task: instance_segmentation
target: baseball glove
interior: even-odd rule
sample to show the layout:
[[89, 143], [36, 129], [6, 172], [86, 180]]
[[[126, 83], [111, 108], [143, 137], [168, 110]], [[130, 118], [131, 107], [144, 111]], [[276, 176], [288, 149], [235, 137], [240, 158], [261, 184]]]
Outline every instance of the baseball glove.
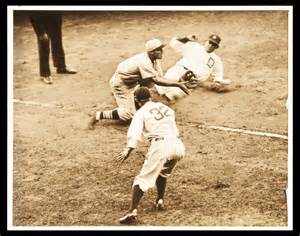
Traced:
[[185, 74], [180, 78], [180, 81], [187, 82], [186, 84], [185, 84], [187, 88], [192, 89], [190, 88], [195, 88], [198, 84], [198, 83], [197, 79], [195, 75], [192, 71], [188, 70], [187, 70]]

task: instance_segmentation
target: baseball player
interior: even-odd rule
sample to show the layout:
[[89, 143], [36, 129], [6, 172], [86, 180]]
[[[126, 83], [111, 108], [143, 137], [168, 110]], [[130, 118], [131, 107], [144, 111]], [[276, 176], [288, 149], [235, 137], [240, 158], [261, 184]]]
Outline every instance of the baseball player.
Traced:
[[135, 178], [133, 184], [132, 200], [128, 214], [118, 220], [123, 224], [129, 224], [134, 222], [137, 218], [137, 211], [138, 205], [143, 195], [147, 190], [156, 186], [157, 190], [156, 206], [158, 210], [164, 210], [164, 196], [166, 185], [166, 179], [171, 173], [176, 164], [185, 154], [185, 146], [179, 138], [179, 133], [175, 121], [175, 114], [173, 110], [167, 106], [159, 102], [155, 102], [151, 101], [151, 95], [149, 89], [145, 87], [139, 87], [134, 93], [134, 98], [136, 102], [138, 111], [134, 115], [127, 134], [127, 147], [116, 157], [118, 162], [122, 162], [128, 158], [132, 150], [136, 148], [143, 135], [150, 142], [150, 146], [140, 173]]
[[114, 74], [110, 80], [110, 85], [115, 98], [118, 105], [117, 109], [102, 112], [98, 111], [94, 114], [89, 122], [88, 127], [89, 129], [93, 129], [95, 124], [102, 119], [111, 119], [127, 121], [131, 120], [132, 117], [136, 110], [133, 95], [135, 89], [139, 86], [146, 86], [151, 87], [155, 84], [163, 86], [176, 86], [185, 93], [188, 94], [189, 92], [188, 88], [181, 82], [173, 80], [167, 80], [162, 78], [163, 74], [161, 67], [160, 60], [162, 58], [164, 43], [163, 45], [159, 39], [153, 39], [146, 42], [146, 52], [141, 53], [127, 59], [119, 64]]
[[[211, 34], [202, 46], [198, 41], [196, 34], [180, 38], [173, 37], [169, 44], [174, 50], [180, 53], [182, 57], [175, 65], [168, 69], [164, 77], [169, 80], [179, 81], [183, 78], [185, 80], [189, 80], [191, 84], [186, 84], [187, 87], [194, 88], [199, 85], [204, 87], [213, 89], [217, 91], [222, 91], [222, 87], [231, 83], [231, 80], [223, 78], [223, 64], [220, 58], [214, 51], [219, 47], [221, 39], [217, 34]], [[170, 100], [182, 97], [185, 95], [181, 91], [174, 87], [167, 88], [155, 85], [157, 90], [160, 95], [165, 95]]]

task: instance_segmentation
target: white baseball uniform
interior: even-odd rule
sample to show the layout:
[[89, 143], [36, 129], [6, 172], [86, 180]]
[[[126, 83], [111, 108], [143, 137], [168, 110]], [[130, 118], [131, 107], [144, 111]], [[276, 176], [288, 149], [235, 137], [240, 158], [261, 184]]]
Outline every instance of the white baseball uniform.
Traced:
[[185, 146], [179, 138], [179, 133], [175, 121], [175, 112], [170, 108], [162, 103], [149, 101], [140, 108], [134, 115], [128, 130], [127, 137], [128, 138], [127, 147], [136, 148], [136, 147], [143, 136], [148, 139], [151, 143], [142, 168], [139, 174], [135, 177], [133, 185], [139, 185], [140, 189], [145, 192], [147, 190], [155, 186], [155, 182], [157, 178], [161, 173], [167, 160], [178, 160], [185, 156]]
[[110, 85], [115, 98], [118, 105], [118, 113], [121, 119], [126, 119], [125, 117], [131, 116], [136, 112], [133, 94], [135, 88], [138, 84], [138, 82], [144, 79], [151, 78], [158, 76], [162, 76], [162, 72], [160, 60], [155, 60], [153, 64], [146, 51], [135, 55], [125, 60], [119, 64], [114, 74], [110, 80]]
[[[165, 79], [178, 81], [186, 72], [188, 70], [192, 71], [196, 76], [197, 81], [204, 81], [210, 79], [214, 81], [223, 82], [223, 64], [219, 56], [218, 56], [213, 52], [209, 53], [205, 50], [204, 46], [199, 43], [191, 41], [185, 43], [179, 42], [176, 38], [172, 38], [169, 44], [174, 50], [180, 53], [182, 57], [175, 65], [168, 69], [164, 77]], [[185, 94], [182, 90], [175, 87], [164, 87], [156, 85], [155, 86], [159, 94], [164, 95], [164, 94], [171, 99], [184, 96]]]

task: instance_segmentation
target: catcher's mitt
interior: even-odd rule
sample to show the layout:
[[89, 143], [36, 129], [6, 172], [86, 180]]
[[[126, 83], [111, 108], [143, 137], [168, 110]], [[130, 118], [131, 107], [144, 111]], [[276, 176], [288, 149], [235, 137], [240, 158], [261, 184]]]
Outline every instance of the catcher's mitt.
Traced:
[[188, 70], [187, 70], [185, 74], [180, 78], [180, 81], [187, 82], [186, 84], [185, 84], [187, 88], [192, 89], [190, 88], [195, 88], [198, 84], [198, 83], [197, 79], [195, 75], [192, 71]]

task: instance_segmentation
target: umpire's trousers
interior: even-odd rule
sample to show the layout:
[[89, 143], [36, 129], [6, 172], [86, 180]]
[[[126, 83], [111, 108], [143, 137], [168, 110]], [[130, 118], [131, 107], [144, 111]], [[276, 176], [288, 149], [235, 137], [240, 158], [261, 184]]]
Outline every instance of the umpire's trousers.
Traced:
[[51, 74], [49, 63], [50, 43], [51, 41], [51, 48], [53, 63], [56, 68], [66, 68], [65, 61], [65, 56], [62, 41], [62, 17], [60, 13], [37, 12], [39, 13], [34, 13], [30, 15], [30, 20], [37, 37], [38, 44], [39, 58], [40, 72], [40, 76], [50, 76]]

